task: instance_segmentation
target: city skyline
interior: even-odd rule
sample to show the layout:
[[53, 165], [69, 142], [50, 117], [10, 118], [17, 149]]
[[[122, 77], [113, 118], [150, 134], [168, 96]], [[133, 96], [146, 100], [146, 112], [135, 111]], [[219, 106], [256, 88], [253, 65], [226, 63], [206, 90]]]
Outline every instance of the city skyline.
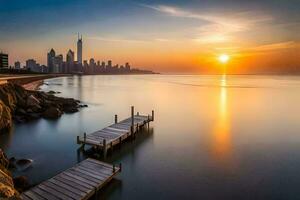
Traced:
[[[5, 0], [6, 6], [1, 9], [0, 16], [4, 21], [0, 30], [1, 37], [0, 41], [1, 45], [0, 49], [10, 53], [10, 62], [20, 59], [23, 63], [31, 54], [40, 63], [46, 63], [43, 52], [48, 51], [47, 47], [52, 46], [60, 52], [67, 52], [69, 48], [75, 49], [73, 42], [79, 32], [85, 36], [85, 43], [88, 47], [83, 53], [83, 58], [87, 59], [93, 57], [97, 60], [113, 60], [118, 63], [129, 62], [136, 66], [164, 73], [203, 73], [220, 72], [220, 65], [217, 60], [218, 56], [223, 53], [230, 55], [229, 72], [235, 73], [276, 72], [299, 72], [300, 61], [299, 57], [300, 47], [299, 24], [300, 2], [295, 0], [277, 0], [276, 2], [268, 0], [244, 2], [235, 0], [191, 1], [187, 2], [162, 0], [149, 2], [145, 1], [132, 1], [128, 0], [115, 2], [107, 1], [59, 1], [55, 0], [42, 2], [32, 0], [26, 3], [17, 0], [18, 4]], [[34, 43], [34, 48], [29, 48]]]

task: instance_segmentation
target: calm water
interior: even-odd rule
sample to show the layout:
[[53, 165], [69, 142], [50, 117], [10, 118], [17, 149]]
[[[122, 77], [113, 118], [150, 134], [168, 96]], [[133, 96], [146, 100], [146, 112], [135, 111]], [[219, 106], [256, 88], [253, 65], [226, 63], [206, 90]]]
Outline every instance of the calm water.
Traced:
[[254, 76], [176, 76], [150, 75], [148, 76], [96, 76], [68, 77], [46, 80], [47, 85], [42, 86], [42, 90], [62, 91], [61, 96], [77, 98], [88, 104], [88, 107], [75, 114], [65, 115], [56, 121], [39, 120], [28, 124], [17, 124], [9, 135], [0, 135], [1, 145], [10, 156], [30, 158], [34, 160], [33, 167], [21, 173], [29, 176], [32, 183], [36, 184], [70, 167], [85, 157], [77, 154], [76, 136], [102, 128], [112, 123], [116, 113], [120, 119], [130, 116], [130, 106], [134, 105], [138, 112], [150, 114], [153, 108], [155, 112], [155, 122], [151, 124], [150, 129], [139, 135], [135, 141], [130, 141], [108, 156], [106, 162], [123, 163], [123, 172], [102, 191], [101, 196], [107, 199], [270, 199], [300, 199], [300, 77]]

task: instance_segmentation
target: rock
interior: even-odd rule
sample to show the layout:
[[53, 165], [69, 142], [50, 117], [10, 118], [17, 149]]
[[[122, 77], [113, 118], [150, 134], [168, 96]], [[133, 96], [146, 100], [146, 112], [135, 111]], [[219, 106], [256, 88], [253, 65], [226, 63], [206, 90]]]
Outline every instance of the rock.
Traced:
[[7, 169], [9, 162], [6, 156], [2, 150], [0, 148], [0, 199], [20, 199], [18, 191], [14, 188], [14, 184], [10, 173]]
[[22, 108], [18, 108], [16, 111], [17, 114], [26, 115], [26, 111]]
[[74, 113], [79, 111], [77, 107], [73, 107], [69, 106], [71, 107], [64, 107], [63, 110], [65, 113]]
[[38, 119], [42, 116], [41, 115], [40, 113], [28, 113], [25, 117], [26, 120], [29, 121]]
[[39, 106], [40, 102], [34, 95], [30, 95], [29, 97], [28, 95], [27, 102], [26, 103], [28, 107]]
[[30, 167], [31, 167], [31, 166], [33, 162], [33, 160], [29, 159], [20, 159], [16, 161], [16, 166], [19, 171], [23, 171]]
[[56, 92], [52, 90], [51, 90], [46, 93], [50, 94], [55, 94]]
[[7, 129], [7, 128], [11, 128], [12, 124], [12, 117], [10, 108], [7, 106], [0, 100], [0, 130]]
[[60, 92], [49, 91], [49, 93], [38, 91], [30, 91], [26, 90], [22, 87], [20, 85], [8, 83], [9, 84], [0, 85], [0, 133], [4, 132], [5, 129], [9, 129], [12, 125], [12, 120], [21, 123], [34, 119], [42, 117], [49, 119], [55, 119], [60, 117], [64, 113], [62, 112], [69, 113], [79, 112], [78, 108], [87, 107], [87, 105], [80, 106], [80, 101], [76, 100], [72, 98], [63, 98], [52, 95]]
[[59, 118], [62, 114], [62, 113], [58, 108], [54, 107], [51, 107], [47, 109], [42, 115], [44, 118], [49, 119], [55, 119]]
[[13, 179], [13, 180], [15, 188], [20, 192], [22, 192], [28, 189], [29, 189], [30, 185], [28, 180], [27, 177], [24, 176], [20, 176]]
[[42, 111], [42, 107], [39, 105], [35, 105], [30, 107], [33, 112], [41, 112]]

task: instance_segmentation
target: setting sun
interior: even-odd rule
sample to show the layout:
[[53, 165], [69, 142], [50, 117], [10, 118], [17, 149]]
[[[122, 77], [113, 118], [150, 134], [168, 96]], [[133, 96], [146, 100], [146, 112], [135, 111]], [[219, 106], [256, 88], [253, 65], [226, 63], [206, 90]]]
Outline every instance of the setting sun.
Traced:
[[219, 56], [218, 59], [221, 63], [227, 63], [229, 61], [230, 57], [226, 54], [223, 54]]

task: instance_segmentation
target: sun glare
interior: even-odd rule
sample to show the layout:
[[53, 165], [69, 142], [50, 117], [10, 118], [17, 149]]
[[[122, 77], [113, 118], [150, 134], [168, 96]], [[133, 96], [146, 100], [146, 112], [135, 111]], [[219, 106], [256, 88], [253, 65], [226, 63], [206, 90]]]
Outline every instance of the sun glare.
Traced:
[[219, 56], [218, 59], [221, 63], [227, 63], [229, 61], [230, 57], [226, 54], [223, 54]]

